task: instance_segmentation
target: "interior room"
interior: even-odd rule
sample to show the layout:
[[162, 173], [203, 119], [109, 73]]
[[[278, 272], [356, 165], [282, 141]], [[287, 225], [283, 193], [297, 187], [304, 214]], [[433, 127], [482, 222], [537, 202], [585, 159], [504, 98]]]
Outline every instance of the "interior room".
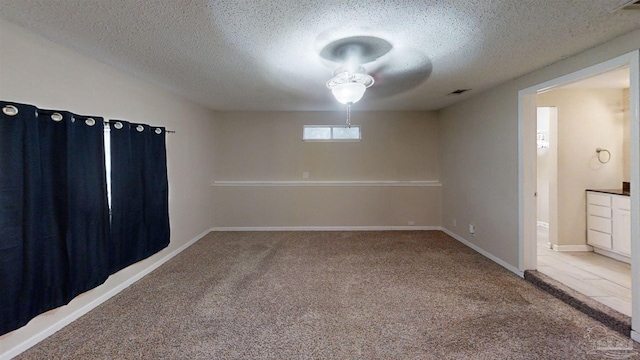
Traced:
[[[626, 201], [628, 197], [628, 185], [630, 177], [629, 147], [629, 68], [622, 68], [548, 91], [538, 95], [538, 230], [538, 270], [622, 313], [631, 316], [631, 285], [629, 223], [625, 221], [626, 206], [603, 212], [603, 218], [592, 213], [597, 210], [608, 210], [592, 204], [593, 196], [615, 196], [616, 201]], [[604, 234], [612, 236], [616, 232], [616, 242], [599, 243], [593, 238]], [[602, 221], [606, 229], [597, 227], [597, 221]]]
[[[104, 125], [104, 143], [95, 151], [118, 155], [117, 130], [154, 131], [165, 150], [146, 154], [145, 161], [164, 164], [163, 210], [170, 228], [170, 240], [127, 260], [54, 306], [34, 307], [9, 326], [15, 315], [9, 304], [22, 310], [25, 299], [3, 295], [0, 359], [75, 358], [578, 358], [612, 351], [602, 346], [604, 340], [626, 355], [640, 354], [640, 296], [629, 295], [640, 291], [640, 80], [640, 2], [625, 0], [556, 3], [552, 8], [535, 1], [449, 1], [362, 3], [184, 1], [0, 1], [0, 151], [0, 237], [0, 288], [15, 287], [26, 297], [55, 289], [27, 291], [12, 254], [35, 252], [9, 238], [9, 230], [30, 228], [7, 214], [41, 214], [50, 209], [19, 211], [5, 200], [17, 193], [7, 182], [23, 180], [7, 164], [30, 161], [22, 135], [9, 131], [10, 126], [28, 126], [25, 115], [68, 127]], [[611, 246], [594, 246], [620, 280], [599, 293], [586, 293], [612, 311], [615, 325], [590, 315], [530, 278], [550, 272], [544, 251], [561, 255], [589, 253], [587, 190], [620, 189], [628, 182], [628, 253]], [[100, 170], [105, 178], [100, 191], [105, 241], [113, 241], [117, 208], [148, 196], [117, 187], [119, 162], [107, 157]], [[612, 62], [628, 70], [626, 87], [539, 89], [558, 79], [583, 77]], [[561, 172], [576, 173], [553, 143], [577, 149], [592, 171], [611, 172], [611, 177], [601, 181], [584, 173], [563, 188]], [[555, 151], [556, 182], [524, 176], [537, 168], [526, 156], [540, 154], [535, 141], [552, 143], [541, 151]], [[616, 128], [608, 135], [596, 126], [587, 129], [599, 135], [594, 143], [569, 144], [586, 138], [570, 130], [598, 112], [609, 112]], [[546, 124], [541, 137], [527, 120], [539, 108], [556, 109], [557, 122]], [[40, 185], [62, 203], [84, 200], [44, 176]], [[66, 277], [92, 275], [91, 259], [112, 254], [108, 251], [76, 254], [85, 270], [59, 272]], [[63, 171], [46, 161], [54, 150], [35, 149], [52, 176]], [[577, 102], [582, 113], [567, 121], [562, 102]], [[67, 156], [87, 156], [88, 148], [59, 148]], [[163, 186], [162, 179], [153, 174], [144, 186]], [[90, 185], [88, 173], [75, 179], [78, 186]], [[152, 234], [158, 222], [133, 213], [151, 224], [145, 231]], [[609, 294], [626, 288], [620, 303]], [[576, 275], [563, 267], [556, 279]], [[534, 207], [542, 193], [549, 202]], [[546, 190], [534, 190], [545, 181]]]

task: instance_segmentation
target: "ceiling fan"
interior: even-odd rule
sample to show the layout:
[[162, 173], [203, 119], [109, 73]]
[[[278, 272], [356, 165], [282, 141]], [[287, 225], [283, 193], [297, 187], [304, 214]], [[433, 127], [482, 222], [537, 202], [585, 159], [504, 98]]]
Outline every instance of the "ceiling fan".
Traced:
[[354, 36], [336, 40], [329, 43], [320, 50], [319, 55], [331, 65], [336, 66], [333, 77], [328, 80], [326, 84], [338, 101], [347, 105], [347, 125], [350, 126], [350, 106], [362, 98], [367, 88], [376, 83], [376, 87], [372, 91], [374, 96], [381, 97], [392, 96], [414, 88], [426, 80], [431, 73], [432, 66], [429, 58], [415, 49], [394, 47], [389, 41], [378, 37], [370, 36]]

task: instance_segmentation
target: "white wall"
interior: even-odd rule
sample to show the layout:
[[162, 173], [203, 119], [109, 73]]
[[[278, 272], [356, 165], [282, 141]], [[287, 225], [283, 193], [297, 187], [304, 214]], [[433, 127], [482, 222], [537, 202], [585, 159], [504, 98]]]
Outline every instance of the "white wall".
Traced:
[[112, 275], [106, 283], [76, 298], [68, 305], [39, 316], [23, 327], [0, 338], [0, 357], [15, 349], [28, 339], [67, 317], [131, 279], [210, 228], [212, 213], [212, 202], [210, 186], [213, 172], [212, 162], [202, 161], [210, 158], [212, 143], [213, 115], [209, 110], [179, 98], [164, 90], [50, 42], [7, 22], [0, 22], [0, 99], [31, 104], [39, 107], [66, 110], [81, 114], [114, 118], [165, 126], [177, 133], [167, 135], [167, 145], [171, 239], [170, 246], [152, 257]]
[[[494, 256], [517, 268], [519, 264], [518, 200], [518, 91], [599, 63], [640, 48], [640, 29], [599, 46], [514, 80], [467, 100], [439, 111], [441, 155], [441, 173], [443, 185], [443, 226]], [[472, 238], [467, 231], [467, 223], [476, 224], [476, 235]], [[452, 226], [455, 218], [459, 227]]]
[[[435, 112], [363, 112], [353, 111], [352, 124], [361, 126], [363, 140], [356, 142], [306, 142], [302, 140], [303, 125], [344, 125], [345, 112], [241, 112], [219, 113], [216, 121], [214, 157], [216, 181], [276, 181], [279, 186], [214, 186], [215, 205], [224, 211], [215, 212], [213, 222], [216, 227], [263, 227], [408, 226], [411, 220], [415, 226], [441, 226], [441, 193], [438, 156], [439, 143], [437, 118]], [[432, 181], [434, 186], [415, 186], [406, 182], [401, 186], [283, 186], [286, 181], [364, 182], [377, 181]], [[310, 173], [306, 181], [302, 176], [303, 172]]]
[[[623, 176], [623, 89], [557, 89], [538, 95], [538, 106], [552, 106], [558, 109], [557, 198], [552, 200], [558, 208], [558, 232], [557, 245], [586, 245], [586, 194], [585, 189], [621, 189]], [[612, 158], [605, 164], [598, 162], [596, 150], [597, 147], [609, 150]], [[608, 155], [603, 153], [602, 158], [606, 159]]]

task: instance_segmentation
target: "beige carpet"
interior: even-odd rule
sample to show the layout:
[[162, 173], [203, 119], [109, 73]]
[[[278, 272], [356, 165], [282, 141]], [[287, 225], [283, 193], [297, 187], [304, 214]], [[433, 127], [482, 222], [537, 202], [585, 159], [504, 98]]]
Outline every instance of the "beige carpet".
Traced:
[[23, 354], [19, 359], [602, 359], [614, 353], [640, 356], [640, 348], [581, 313], [438, 231], [401, 232], [236, 232], [212, 233], [137, 283]]

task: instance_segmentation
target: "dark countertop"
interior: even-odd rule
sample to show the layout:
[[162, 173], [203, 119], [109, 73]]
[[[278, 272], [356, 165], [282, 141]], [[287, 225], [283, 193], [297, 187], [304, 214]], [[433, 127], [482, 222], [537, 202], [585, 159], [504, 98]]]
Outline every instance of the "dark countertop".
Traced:
[[588, 189], [585, 191], [589, 191], [603, 193], [617, 195], [630, 196], [630, 192], [626, 191], [624, 191], [621, 189]]

